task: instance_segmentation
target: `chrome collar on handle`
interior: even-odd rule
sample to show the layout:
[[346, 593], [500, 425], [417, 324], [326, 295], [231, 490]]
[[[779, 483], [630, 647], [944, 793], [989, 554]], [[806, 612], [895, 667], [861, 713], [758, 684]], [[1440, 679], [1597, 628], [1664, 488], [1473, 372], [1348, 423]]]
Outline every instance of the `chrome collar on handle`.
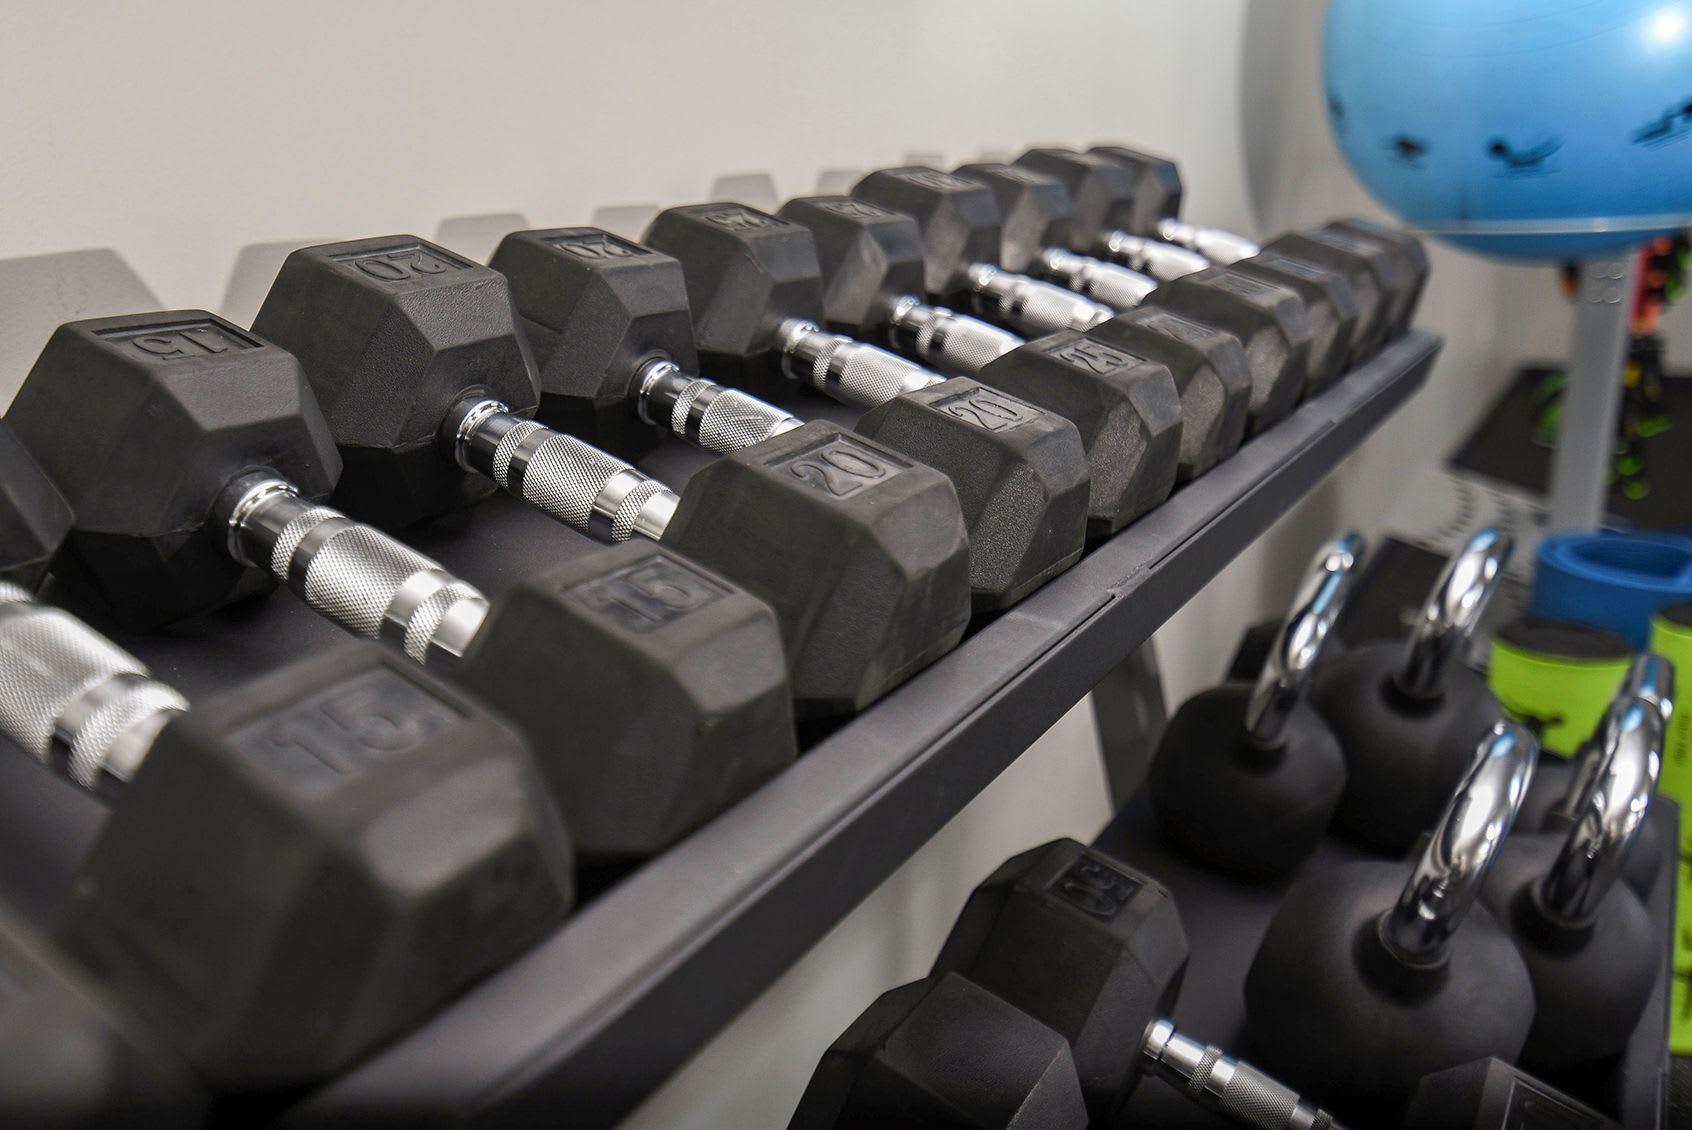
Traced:
[[1500, 584], [1514, 548], [1513, 538], [1491, 526], [1476, 533], [1446, 564], [1420, 612], [1407, 643], [1404, 659], [1395, 681], [1400, 690], [1417, 698], [1431, 698], [1438, 694], [1443, 679], [1452, 662], [1461, 653]]
[[1479, 892], [1486, 875], [1515, 818], [1530, 782], [1539, 747], [1530, 732], [1515, 723], [1497, 722], [1481, 739], [1473, 763], [1437, 824], [1395, 906], [1378, 919], [1379, 937], [1389, 952], [1410, 965], [1433, 966], [1443, 959], [1447, 944]]
[[1325, 544], [1314, 557], [1273, 645], [1247, 705], [1244, 724], [1252, 741], [1263, 748], [1273, 747], [1281, 741], [1288, 718], [1309, 685], [1323, 642], [1332, 630], [1353, 583], [1364, 548], [1363, 539], [1356, 532], [1348, 532]]

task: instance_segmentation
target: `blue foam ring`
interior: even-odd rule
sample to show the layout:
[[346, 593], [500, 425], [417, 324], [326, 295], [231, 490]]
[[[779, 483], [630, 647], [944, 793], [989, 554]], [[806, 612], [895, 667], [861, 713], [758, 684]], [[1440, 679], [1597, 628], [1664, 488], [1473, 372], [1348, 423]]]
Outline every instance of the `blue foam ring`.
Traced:
[[1651, 617], [1660, 607], [1692, 600], [1692, 538], [1660, 533], [1645, 534], [1591, 533], [1556, 535], [1539, 542], [1531, 611], [1537, 616], [1591, 625], [1619, 633], [1638, 651], [1647, 647]]

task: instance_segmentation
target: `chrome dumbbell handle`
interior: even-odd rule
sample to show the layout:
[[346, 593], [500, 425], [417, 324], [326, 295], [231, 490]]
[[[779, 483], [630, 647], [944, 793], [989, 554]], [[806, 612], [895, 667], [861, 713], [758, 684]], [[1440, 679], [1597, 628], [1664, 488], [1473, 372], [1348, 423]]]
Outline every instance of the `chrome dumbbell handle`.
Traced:
[[944, 307], [929, 305], [912, 296], [905, 296], [894, 304], [891, 320], [891, 334], [896, 346], [945, 372], [977, 377], [989, 363], [1024, 344], [1024, 338], [970, 316], [958, 314]]
[[1101, 243], [1102, 252], [1113, 260], [1162, 281], [1166, 281], [1209, 268], [1210, 262], [1202, 255], [1170, 243], [1121, 231], [1110, 231], [1105, 234]]
[[65, 611], [36, 601], [27, 590], [0, 581], [0, 730], [24, 751], [83, 786], [98, 791], [129, 780], [141, 764], [161, 728], [189, 707], [185, 699], [172, 688], [153, 679], [144, 664]]
[[1173, 218], [1164, 218], [1158, 221], [1156, 232], [1160, 238], [1198, 253], [1213, 263], [1226, 265], [1257, 255], [1261, 249], [1257, 243], [1231, 232], [1195, 225]]
[[1116, 311], [1066, 288], [1003, 270], [986, 263], [974, 263], [966, 271], [978, 313], [991, 318], [1002, 320], [1028, 334], [1041, 335], [1066, 329], [1087, 330], [1114, 316]]
[[449, 664], [461, 657], [486, 617], [488, 602], [476, 589], [452, 575], [438, 563], [369, 526], [353, 521], [335, 509], [300, 499], [291, 483], [260, 471], [237, 479], [225, 492], [221, 508], [229, 527], [229, 551], [238, 562], [265, 570], [314, 609], [353, 634], [394, 644], [424, 666]]
[[689, 443], [717, 453], [738, 451], [802, 426], [802, 420], [751, 395], [686, 373], [671, 361], [657, 360], [648, 362], [636, 376], [637, 407], [642, 420], [666, 428]]
[[1159, 283], [1157, 279], [1130, 268], [1058, 248], [1047, 248], [1036, 259], [1036, 274], [1120, 312], [1137, 306]]
[[1179, 1089], [1200, 1106], [1228, 1116], [1245, 1125], [1270, 1130], [1345, 1130], [1330, 1113], [1303, 1098], [1300, 1094], [1251, 1065], [1224, 1054], [1221, 1049], [1179, 1034], [1170, 1020], [1157, 1019], [1149, 1027], [1140, 1047], [1152, 1073]]
[[460, 466], [493, 479], [502, 489], [526, 501], [561, 522], [601, 541], [621, 542], [636, 534], [658, 540], [673, 516], [680, 499], [673, 491], [625, 462], [575, 438], [512, 414], [498, 400], [463, 401], [450, 415], [445, 427]]
[[789, 318], [780, 328], [784, 370], [790, 378], [843, 402], [872, 409], [899, 396], [942, 382], [945, 378], [923, 366], [882, 349], [822, 330], [813, 322]]

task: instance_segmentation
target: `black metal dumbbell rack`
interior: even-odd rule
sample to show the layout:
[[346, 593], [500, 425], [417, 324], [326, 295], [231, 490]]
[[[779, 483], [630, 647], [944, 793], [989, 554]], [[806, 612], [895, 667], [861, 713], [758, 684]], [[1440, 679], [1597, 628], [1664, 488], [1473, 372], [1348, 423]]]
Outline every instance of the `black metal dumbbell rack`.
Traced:
[[[756, 794], [591, 900], [540, 946], [353, 1071], [306, 1097], [284, 1122], [374, 1107], [427, 1086], [418, 1098], [458, 1124], [511, 1125], [566, 1110], [573, 1126], [611, 1126], [753, 999], [1241, 551], [1310, 490], [1422, 384], [1441, 342], [1413, 330], [1013, 608], [975, 625], [960, 647], [864, 713], [828, 732], [808, 734], [802, 759]], [[50, 924], [105, 813], [99, 802], [9, 747], [0, 749], [0, 895], [38, 924]], [[163, 634], [116, 638], [192, 699], [311, 651], [339, 633], [297, 601], [275, 599], [203, 618]], [[503, 495], [463, 515], [415, 532], [413, 544], [492, 596], [542, 564], [593, 546]], [[669, 439], [641, 467], [680, 487], [707, 457]], [[850, 424], [857, 412], [844, 406], [807, 403], [809, 414]], [[1197, 965], [1203, 949], [1202, 909], [1187, 909]]]

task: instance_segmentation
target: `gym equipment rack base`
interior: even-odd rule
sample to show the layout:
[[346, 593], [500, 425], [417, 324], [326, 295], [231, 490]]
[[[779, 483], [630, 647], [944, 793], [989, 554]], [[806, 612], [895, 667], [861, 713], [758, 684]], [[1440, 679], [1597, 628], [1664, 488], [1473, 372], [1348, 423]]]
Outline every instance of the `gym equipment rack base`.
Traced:
[[[409, 1124], [516, 1126], [566, 1115], [571, 1127], [611, 1127], [748, 1004], [1236, 556], [1309, 491], [1420, 387], [1442, 342], [1435, 335], [1413, 330], [1120, 533], [1092, 548], [1073, 568], [1002, 614], [977, 620], [961, 646], [866, 711], [825, 735], [809, 734], [801, 760], [737, 807], [598, 895], [541, 944], [415, 1031], [286, 1111], [284, 1125], [305, 1125], [384, 1110], [403, 1111]], [[38, 924], [52, 921], [106, 812], [96, 799], [51, 775], [15, 748], [0, 748], [0, 894]], [[192, 699], [320, 647], [339, 631], [296, 601], [276, 598], [213, 614], [147, 637], [112, 635]], [[406, 535], [413, 544], [492, 597], [533, 569], [595, 545], [503, 495]], [[679, 487], [708, 457], [668, 438], [640, 467]], [[857, 410], [807, 399], [808, 414], [851, 425]]]

